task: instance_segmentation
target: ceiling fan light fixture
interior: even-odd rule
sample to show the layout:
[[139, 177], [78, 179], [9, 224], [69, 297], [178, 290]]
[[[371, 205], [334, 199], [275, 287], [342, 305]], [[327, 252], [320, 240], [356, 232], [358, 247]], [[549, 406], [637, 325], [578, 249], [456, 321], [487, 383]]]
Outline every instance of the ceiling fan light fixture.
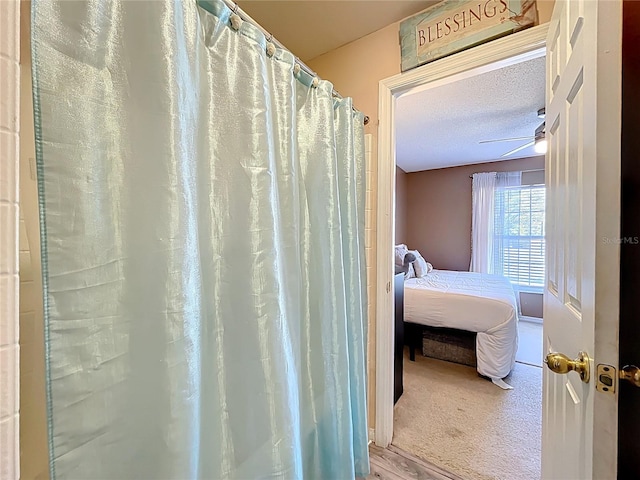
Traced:
[[542, 122], [536, 129], [535, 133], [534, 150], [538, 154], [546, 154], [547, 150], [547, 142], [545, 134], [545, 122]]
[[[535, 129], [534, 135], [529, 137], [518, 137], [506, 138], [491, 140], [485, 140], [479, 141], [479, 144], [483, 144], [499, 142], [522, 140], [530, 139], [531, 140], [501, 155], [501, 158], [508, 157], [528, 148], [533, 147], [535, 153], [541, 155], [546, 153], [547, 149], [547, 143], [545, 137], [545, 120]], [[537, 113], [539, 117], [544, 118], [545, 114], [545, 107], [539, 109]]]
[[538, 140], [537, 139], [534, 145], [534, 151], [539, 154], [546, 154], [547, 150], [547, 140], [543, 138], [542, 138]]

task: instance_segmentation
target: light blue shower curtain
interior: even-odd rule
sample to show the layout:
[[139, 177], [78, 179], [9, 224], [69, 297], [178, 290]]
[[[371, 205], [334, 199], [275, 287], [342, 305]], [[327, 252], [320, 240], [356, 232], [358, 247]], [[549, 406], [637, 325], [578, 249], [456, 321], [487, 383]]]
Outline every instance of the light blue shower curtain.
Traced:
[[332, 85], [296, 71], [292, 53], [269, 47], [259, 30], [245, 21], [237, 30], [230, 20], [231, 12], [222, 2], [112, 0], [80, 2], [34, 0], [32, 6], [32, 38], [37, 156], [41, 212], [46, 327], [48, 410], [52, 478], [60, 479], [347, 478], [368, 473], [365, 360], [364, 215], [364, 159], [362, 114], [353, 112], [351, 101], [332, 99]]

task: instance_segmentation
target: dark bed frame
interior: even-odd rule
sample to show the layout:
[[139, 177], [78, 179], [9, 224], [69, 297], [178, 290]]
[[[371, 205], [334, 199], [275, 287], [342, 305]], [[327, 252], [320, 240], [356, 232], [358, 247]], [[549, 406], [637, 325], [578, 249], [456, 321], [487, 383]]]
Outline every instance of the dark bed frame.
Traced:
[[468, 331], [449, 328], [442, 328], [426, 326], [409, 322], [404, 322], [405, 345], [409, 346], [410, 352], [410, 360], [415, 361], [415, 350], [419, 348], [423, 356], [466, 365], [476, 367], [477, 363], [476, 349], [475, 342], [477, 333]]
[[[408, 346], [410, 351], [410, 360], [415, 361], [415, 350], [419, 348], [423, 356], [458, 363], [475, 367], [477, 362], [475, 343], [477, 333], [464, 330], [432, 327], [404, 321], [404, 344]], [[404, 296], [403, 290], [396, 289], [396, 305], [404, 303], [402, 298], [398, 298], [398, 295]], [[396, 267], [396, 274], [407, 270], [411, 261], [405, 263], [404, 267]]]

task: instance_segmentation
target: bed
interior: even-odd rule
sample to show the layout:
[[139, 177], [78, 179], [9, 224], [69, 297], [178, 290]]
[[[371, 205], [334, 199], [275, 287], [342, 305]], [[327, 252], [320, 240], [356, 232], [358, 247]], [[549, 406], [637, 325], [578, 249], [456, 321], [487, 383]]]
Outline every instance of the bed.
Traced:
[[477, 373], [490, 378], [495, 384], [504, 388], [510, 388], [502, 379], [508, 375], [514, 366], [518, 342], [517, 326], [518, 318], [518, 310], [515, 293], [510, 282], [502, 276], [477, 273], [439, 270], [433, 270], [424, 277], [405, 279], [404, 300], [404, 322], [432, 327], [439, 327], [476, 332]]

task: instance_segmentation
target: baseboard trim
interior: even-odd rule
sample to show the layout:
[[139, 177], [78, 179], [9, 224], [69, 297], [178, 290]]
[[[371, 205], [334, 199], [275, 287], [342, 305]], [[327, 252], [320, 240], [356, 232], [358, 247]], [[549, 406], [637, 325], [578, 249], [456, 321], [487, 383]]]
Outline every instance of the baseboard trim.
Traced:
[[520, 321], [526, 322], [539, 324], [543, 324], [543, 319], [541, 318], [528, 316], [520, 315]]

